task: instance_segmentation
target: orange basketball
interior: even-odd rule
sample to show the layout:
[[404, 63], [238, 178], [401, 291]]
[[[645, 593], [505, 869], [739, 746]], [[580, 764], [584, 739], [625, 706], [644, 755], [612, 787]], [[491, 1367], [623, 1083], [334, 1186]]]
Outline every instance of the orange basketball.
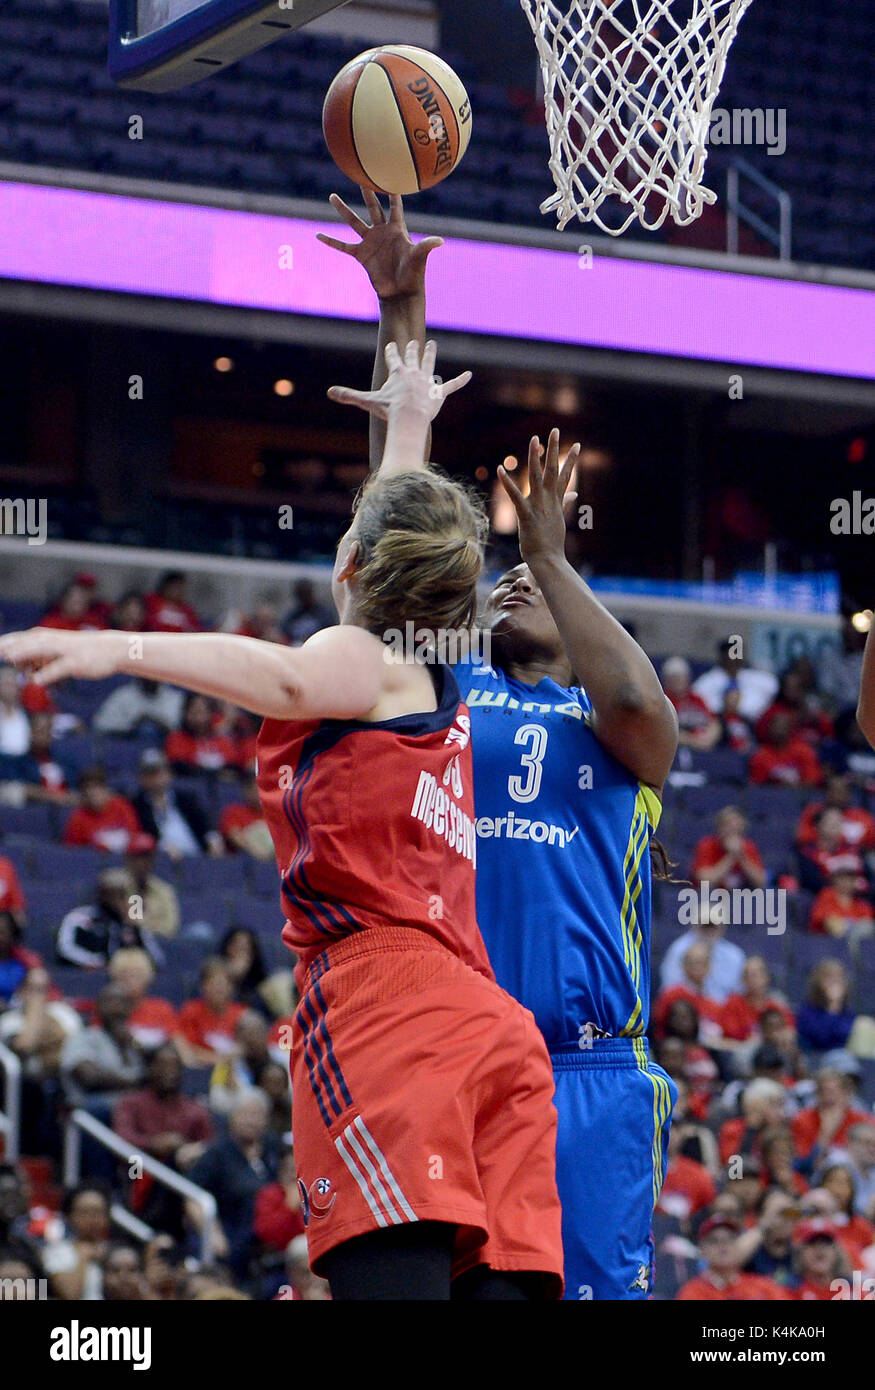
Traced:
[[463, 157], [470, 139], [472, 124], [470, 102], [462, 82], [448, 64], [423, 48], [399, 45], [369, 49], [347, 64], [333, 81], [326, 96], [323, 111], [323, 129], [328, 148], [337, 165], [353, 182], [380, 192], [408, 195], [433, 186], [449, 175]]

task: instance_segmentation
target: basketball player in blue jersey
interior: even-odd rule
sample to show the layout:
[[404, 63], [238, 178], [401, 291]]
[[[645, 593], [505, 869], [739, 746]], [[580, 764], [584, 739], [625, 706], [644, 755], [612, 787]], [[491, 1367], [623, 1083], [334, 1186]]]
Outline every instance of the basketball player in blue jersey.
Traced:
[[[652, 1286], [652, 1215], [664, 1175], [674, 1083], [649, 1057], [646, 1035], [650, 989], [650, 844], [660, 816], [660, 793], [677, 749], [677, 719], [644, 652], [602, 606], [565, 558], [566, 526], [563, 501], [578, 452], [573, 449], [560, 472], [558, 431], [552, 432], [543, 464], [539, 442], [533, 439], [529, 454], [530, 495], [525, 498], [503, 469], [499, 473], [518, 513], [521, 562], [501, 576], [488, 600], [484, 619], [491, 638], [491, 665], [459, 664], [455, 672], [472, 718], [478, 848], [477, 908], [479, 924], [499, 983], [532, 1011], [547, 1041], [554, 1068], [558, 1114], [557, 1177], [562, 1206], [567, 1298], [646, 1299]], [[392, 199], [387, 221], [374, 194], [365, 194], [371, 227], [335, 197], [333, 207], [363, 239], [356, 245], [325, 239], [362, 262], [381, 301], [380, 347], [372, 393], [345, 392], [343, 400], [371, 410], [373, 454], [380, 458], [379, 406], [383, 343], [394, 338], [425, 336], [424, 270], [434, 237], [414, 247], [406, 233], [400, 199]]]

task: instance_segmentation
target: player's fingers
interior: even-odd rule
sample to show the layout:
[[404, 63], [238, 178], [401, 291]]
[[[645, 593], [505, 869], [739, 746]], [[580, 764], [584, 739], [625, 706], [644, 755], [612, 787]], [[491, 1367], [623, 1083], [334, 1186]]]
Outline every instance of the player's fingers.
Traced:
[[375, 411], [375, 404], [372, 394], [350, 388], [339, 386], [333, 386], [327, 390], [327, 397], [337, 404], [352, 405], [370, 411]]
[[437, 343], [433, 340], [428, 340], [424, 347], [422, 357], [422, 369], [430, 378], [434, 375], [437, 353]]
[[531, 493], [540, 490], [542, 485], [542, 475], [541, 456], [543, 449], [538, 436], [533, 436], [530, 442], [528, 457], [528, 473]]
[[44, 686], [66, 678], [76, 673], [76, 663], [70, 656], [64, 656], [49, 662], [32, 675], [32, 679], [35, 684]]
[[44, 661], [55, 655], [56, 636], [51, 629], [31, 629], [7, 634], [0, 639], [0, 658], [17, 666]]
[[337, 194], [332, 194], [329, 201], [336, 212], [350, 227], [363, 237], [369, 229], [367, 225], [359, 215]]
[[502, 465], [499, 465], [497, 472], [500, 480], [515, 506], [523, 502], [523, 496], [520, 490]]
[[472, 379], [472, 373], [470, 370], [464, 372], [447, 382], [443, 384], [443, 392], [444, 398], [464, 388]]
[[402, 364], [402, 359], [398, 343], [392, 342], [385, 347], [385, 360], [390, 373], [400, 368]]
[[420, 352], [419, 343], [415, 340], [411, 340], [406, 347], [404, 359], [406, 366], [412, 368], [418, 367], [420, 362]]
[[558, 467], [560, 432], [557, 427], [550, 431], [543, 476], [545, 484], [549, 487], [555, 486], [558, 473]]
[[361, 191], [366, 208], [371, 218], [372, 226], [378, 226], [384, 224], [386, 220], [384, 211], [376, 194], [373, 190], [362, 188]]
[[444, 238], [433, 236], [424, 239], [416, 243], [414, 248], [413, 257], [419, 262], [425, 261], [432, 251], [444, 245]]
[[390, 223], [397, 225], [399, 224], [403, 225], [404, 221], [403, 201], [401, 195], [394, 194], [389, 197], [389, 206], [390, 212], [389, 219]]
[[559, 475], [557, 487], [559, 495], [563, 497], [567, 491], [574, 469], [578, 461], [581, 448], [580, 444], [576, 442], [569, 451], [565, 462]]
[[331, 248], [348, 255], [355, 256], [359, 244], [355, 243], [344, 242], [338, 239], [322, 233], [316, 233], [317, 239]]
[[565, 513], [567, 519], [573, 514], [578, 497], [578, 493], [575, 491], [565, 494], [563, 501], [563, 506]]

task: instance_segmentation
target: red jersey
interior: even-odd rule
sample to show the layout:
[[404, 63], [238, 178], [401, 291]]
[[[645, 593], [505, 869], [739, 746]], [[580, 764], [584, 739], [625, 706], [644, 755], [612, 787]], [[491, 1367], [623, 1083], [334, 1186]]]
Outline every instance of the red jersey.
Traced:
[[305, 966], [331, 942], [375, 926], [413, 927], [431, 935], [466, 964], [491, 980], [493, 976], [476, 920], [475, 897], [476, 844], [469, 714], [450, 669], [442, 665], [433, 667], [439, 708], [375, 723], [363, 721], [284, 721], [265, 718], [257, 740], [259, 792], [276, 853], [281, 880], [281, 908], [287, 919], [282, 938]]
[[25, 911], [26, 905], [15, 865], [13, 861], [4, 856], [0, 856], [0, 911], [7, 911], [18, 914]]
[[703, 700], [692, 691], [688, 691], [685, 695], [678, 696], [670, 692], [666, 692], [677, 713], [680, 732], [694, 733], [707, 729], [715, 717]]
[[231, 739], [221, 735], [209, 734], [195, 736], [184, 730], [177, 730], [167, 735], [164, 749], [166, 757], [172, 764], [182, 764], [210, 771], [217, 771], [229, 766], [236, 766], [238, 759], [238, 749]]
[[83, 806], [73, 811], [66, 824], [63, 835], [63, 843], [69, 845], [85, 845], [112, 852], [124, 852], [131, 836], [141, 830], [138, 816], [132, 804], [123, 796], [115, 795], [108, 800], [101, 811], [95, 811]]
[[171, 601], [157, 593], [149, 593], [144, 598], [146, 625], [149, 630], [175, 633], [200, 631], [202, 626], [199, 618], [193, 607], [185, 601]]
[[661, 1211], [684, 1219], [710, 1206], [717, 1194], [716, 1186], [710, 1173], [704, 1165], [682, 1154], [672, 1160], [669, 1164], [657, 1207]]
[[839, 895], [833, 887], [826, 887], [819, 892], [812, 905], [808, 926], [810, 932], [826, 934], [826, 921], [833, 918], [843, 919], [846, 923], [853, 921], [871, 921], [875, 915], [872, 905], [864, 899], [853, 896]]
[[777, 783], [792, 785], [818, 785], [822, 779], [822, 770], [814, 751], [801, 739], [795, 736], [781, 748], [765, 746], [757, 750], [750, 759], [748, 770], [750, 781], [756, 784]]
[[727, 1281], [714, 1282], [706, 1273], [690, 1280], [682, 1287], [676, 1297], [680, 1301], [784, 1301], [793, 1298], [792, 1294], [767, 1277], [754, 1274], [740, 1273]]
[[[799, 1112], [790, 1123], [798, 1154], [802, 1158], [807, 1158], [819, 1140], [821, 1119], [819, 1110], [815, 1107], [810, 1107]], [[872, 1117], [863, 1111], [848, 1107], [840, 1126], [835, 1130], [830, 1139], [830, 1143], [836, 1147], [843, 1147], [850, 1128], [859, 1123], [871, 1123]]]
[[[709, 835], [702, 838], [696, 845], [691, 873], [695, 881], [700, 882], [709, 878], [709, 872], [727, 856], [727, 851], [718, 835]], [[762, 859], [753, 840], [745, 837], [742, 843], [742, 849], [735, 856], [725, 876], [720, 883], [721, 887], [732, 888], [745, 886], [748, 880], [740, 867], [740, 859], [744, 856], [758, 868], [763, 869]]]
[[796, 1026], [793, 1013], [777, 1000], [768, 998], [761, 1004], [754, 1005], [744, 995], [736, 993], [729, 996], [720, 1009], [720, 1022], [724, 1036], [733, 1040], [744, 1041], [748, 1040], [759, 1026], [759, 1021], [763, 1013], [769, 1010], [779, 1010], [789, 1026]]
[[[867, 811], [854, 805], [841, 810], [843, 822], [843, 839], [847, 847], [865, 851], [875, 848], [875, 818]], [[797, 830], [797, 843], [803, 848], [817, 846], [817, 818], [825, 808], [825, 802], [816, 802], [807, 806], [802, 813]]]

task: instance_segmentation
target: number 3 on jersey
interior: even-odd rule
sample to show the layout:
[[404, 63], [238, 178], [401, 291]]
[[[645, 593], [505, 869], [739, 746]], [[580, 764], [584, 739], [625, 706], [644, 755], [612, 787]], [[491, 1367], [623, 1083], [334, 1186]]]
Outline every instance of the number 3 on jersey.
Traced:
[[514, 741], [520, 745], [528, 746], [528, 750], [521, 755], [521, 762], [526, 776], [513, 775], [508, 778], [508, 793], [517, 803], [527, 803], [537, 799], [540, 789], [543, 771], [542, 766], [547, 744], [547, 730], [541, 725], [528, 723], [518, 729]]

